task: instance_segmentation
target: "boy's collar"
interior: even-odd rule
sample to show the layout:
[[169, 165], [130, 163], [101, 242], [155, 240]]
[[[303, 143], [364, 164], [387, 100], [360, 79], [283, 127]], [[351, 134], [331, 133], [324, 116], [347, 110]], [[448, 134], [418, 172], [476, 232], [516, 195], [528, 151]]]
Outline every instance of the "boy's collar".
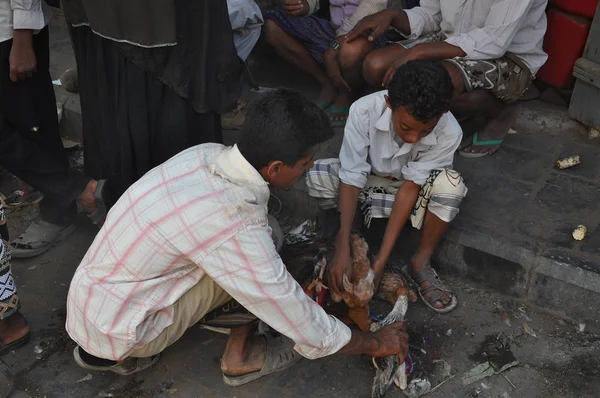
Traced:
[[[394, 134], [396, 134], [393, 128], [392, 117], [392, 110], [386, 106], [384, 112], [380, 117], [375, 124], [375, 128], [379, 131]], [[420, 143], [431, 146], [437, 144], [438, 140], [436, 134], [437, 127], [439, 124], [439, 120], [438, 123], [431, 133], [424, 137], [420, 139]], [[401, 146], [411, 145], [411, 148], [413, 144], [405, 144]]]

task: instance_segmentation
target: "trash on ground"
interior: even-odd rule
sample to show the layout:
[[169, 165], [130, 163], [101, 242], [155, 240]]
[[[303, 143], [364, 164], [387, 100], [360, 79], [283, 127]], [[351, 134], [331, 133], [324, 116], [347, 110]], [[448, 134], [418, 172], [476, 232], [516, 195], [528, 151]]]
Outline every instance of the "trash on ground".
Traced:
[[21, 190], [17, 190], [7, 196], [5, 196], [0, 194], [0, 200], [4, 208], [13, 208], [36, 205], [45, 197], [41, 192], [33, 189], [28, 191]]
[[519, 365], [519, 362], [515, 360], [497, 369], [493, 362], [488, 361], [477, 365], [468, 371], [463, 375], [462, 380], [463, 385], [469, 385], [475, 382], [494, 375], [499, 374], [515, 366]]
[[523, 325], [523, 329], [525, 333], [535, 338], [537, 338], [537, 335], [533, 330], [528, 324], [529, 323], [524, 323]]
[[38, 344], [34, 346], [34, 350], [33, 351], [35, 355], [36, 359], [40, 360], [45, 359], [46, 353], [47, 355], [47, 350], [39, 344]]
[[93, 375], [88, 373], [87, 375], [77, 381], [77, 383], [79, 383], [91, 380], [93, 379]]
[[114, 394], [106, 392], [101, 391], [98, 395], [99, 398], [110, 398], [115, 397]]
[[581, 164], [580, 156], [579, 155], [576, 155], [568, 157], [561, 159], [559, 159], [556, 163], [557, 168], [561, 169], [567, 169], [575, 166]]
[[511, 327], [511, 322], [510, 317], [506, 311], [505, 311], [501, 313], [501, 317], [502, 321], [506, 326]]
[[579, 323], [578, 326], [578, 332], [580, 333], [584, 333], [586, 326], [586, 324], [584, 323]]
[[584, 239], [586, 235], [587, 231], [587, 228], [583, 225], [578, 225], [576, 229], [573, 231], [572, 236], [574, 240], [580, 241]]
[[508, 132], [508, 134], [518, 134], [518, 131], [514, 130], [515, 129], [510, 128]]
[[64, 113], [64, 105], [62, 102], [58, 102], [56, 103], [57, 111], [58, 123], [60, 124], [62, 117]]
[[446, 336], [451, 336], [453, 331], [451, 330], [453, 329], [448, 329], [446, 332]]
[[600, 130], [592, 127], [589, 128], [588, 137], [591, 139], [595, 139], [600, 137]]
[[417, 398], [426, 394], [430, 392], [431, 388], [431, 384], [428, 379], [422, 378], [414, 378], [408, 384], [407, 389], [403, 391], [404, 395], [410, 398]]
[[287, 245], [291, 245], [312, 240], [316, 235], [317, 225], [315, 221], [311, 220], [307, 220], [299, 225], [289, 230], [285, 235], [285, 242]]
[[62, 86], [62, 84], [60, 80], [61, 79], [57, 79], [52, 81], [53, 85], [58, 86]]

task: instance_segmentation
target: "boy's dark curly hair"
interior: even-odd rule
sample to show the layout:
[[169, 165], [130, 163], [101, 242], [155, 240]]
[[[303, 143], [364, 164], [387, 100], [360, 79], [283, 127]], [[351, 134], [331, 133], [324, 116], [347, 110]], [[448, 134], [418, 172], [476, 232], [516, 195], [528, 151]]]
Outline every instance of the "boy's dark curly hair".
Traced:
[[439, 60], [411, 60], [397, 69], [388, 85], [389, 101], [393, 111], [401, 105], [417, 120], [424, 123], [442, 115], [449, 110], [453, 94], [453, 85], [449, 74]]

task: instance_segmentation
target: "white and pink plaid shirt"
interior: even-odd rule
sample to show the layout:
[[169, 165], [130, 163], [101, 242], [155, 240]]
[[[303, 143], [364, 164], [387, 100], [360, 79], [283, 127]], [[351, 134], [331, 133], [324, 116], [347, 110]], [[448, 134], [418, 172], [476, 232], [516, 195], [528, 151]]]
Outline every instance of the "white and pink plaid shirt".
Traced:
[[157, 337], [163, 329], [172, 324], [174, 316], [173, 304], [186, 292], [204, 277], [212, 278], [239, 303], [273, 328], [296, 342], [295, 349], [305, 357], [313, 359], [334, 353], [349, 342], [352, 333], [342, 322], [329, 315], [306, 295], [298, 284], [287, 271], [275, 248], [267, 222], [268, 185], [257, 171], [246, 161], [237, 148], [214, 144], [204, 144], [186, 150], [148, 173], [127, 190], [110, 212], [104, 225], [92, 244], [75, 273], [68, 293], [66, 329], [72, 339], [91, 355], [119, 361]]

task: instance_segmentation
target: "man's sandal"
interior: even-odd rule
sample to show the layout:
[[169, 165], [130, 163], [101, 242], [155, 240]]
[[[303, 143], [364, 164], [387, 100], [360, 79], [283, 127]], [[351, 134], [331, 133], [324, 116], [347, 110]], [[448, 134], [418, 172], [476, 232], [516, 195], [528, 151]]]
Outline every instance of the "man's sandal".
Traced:
[[[458, 302], [455, 294], [443, 284], [436, 271], [430, 266], [428, 266], [419, 272], [412, 272], [410, 277], [415, 285], [418, 287], [418, 292], [420, 297], [425, 304], [427, 306], [434, 311], [441, 314], [445, 314], [454, 310], [457, 306]], [[448, 292], [451, 296], [451, 301], [445, 307], [440, 309], [435, 307], [431, 304], [441, 300], [441, 298]], [[426, 281], [429, 282], [429, 286], [421, 288], [421, 283]], [[430, 300], [425, 299], [425, 295], [429, 295]]]
[[[470, 147], [494, 146], [500, 146], [504, 140], [491, 140], [479, 141], [478, 136], [478, 132], [474, 132], [472, 140]], [[471, 152], [463, 149], [459, 151], [460, 156], [467, 158], [481, 158], [489, 154], [486, 152]]]
[[155, 364], [160, 359], [160, 354], [145, 358], [136, 358], [130, 357], [113, 365], [105, 366], [92, 365], [87, 363], [81, 358], [80, 351], [81, 347], [76, 346], [73, 351], [73, 356], [77, 364], [84, 369], [95, 371], [108, 371], [116, 373], [123, 376], [130, 375], [139, 372], [148, 368]]
[[[330, 125], [333, 127], [344, 127], [348, 118], [349, 114], [350, 107], [338, 108], [334, 105], [329, 108], [330, 116]], [[341, 115], [341, 119], [332, 119], [335, 117]]]
[[27, 344], [30, 338], [30, 334], [28, 332], [26, 335], [12, 342], [5, 345], [1, 343], [0, 344], [0, 356], [2, 356], [19, 348]]
[[31, 223], [24, 233], [10, 243], [11, 253], [12, 257], [17, 258], [29, 258], [37, 256], [47, 251], [56, 243], [64, 239], [68, 236], [75, 230], [75, 226], [72, 224], [65, 226], [61, 226], [41, 221]]
[[224, 383], [230, 386], [240, 386], [256, 380], [264, 376], [276, 373], [285, 370], [301, 360], [302, 356], [294, 350], [295, 343], [290, 339], [284, 336], [280, 335], [276, 337], [269, 333], [264, 334], [267, 341], [266, 358], [262, 370], [238, 376], [229, 376], [223, 373], [223, 379]]

